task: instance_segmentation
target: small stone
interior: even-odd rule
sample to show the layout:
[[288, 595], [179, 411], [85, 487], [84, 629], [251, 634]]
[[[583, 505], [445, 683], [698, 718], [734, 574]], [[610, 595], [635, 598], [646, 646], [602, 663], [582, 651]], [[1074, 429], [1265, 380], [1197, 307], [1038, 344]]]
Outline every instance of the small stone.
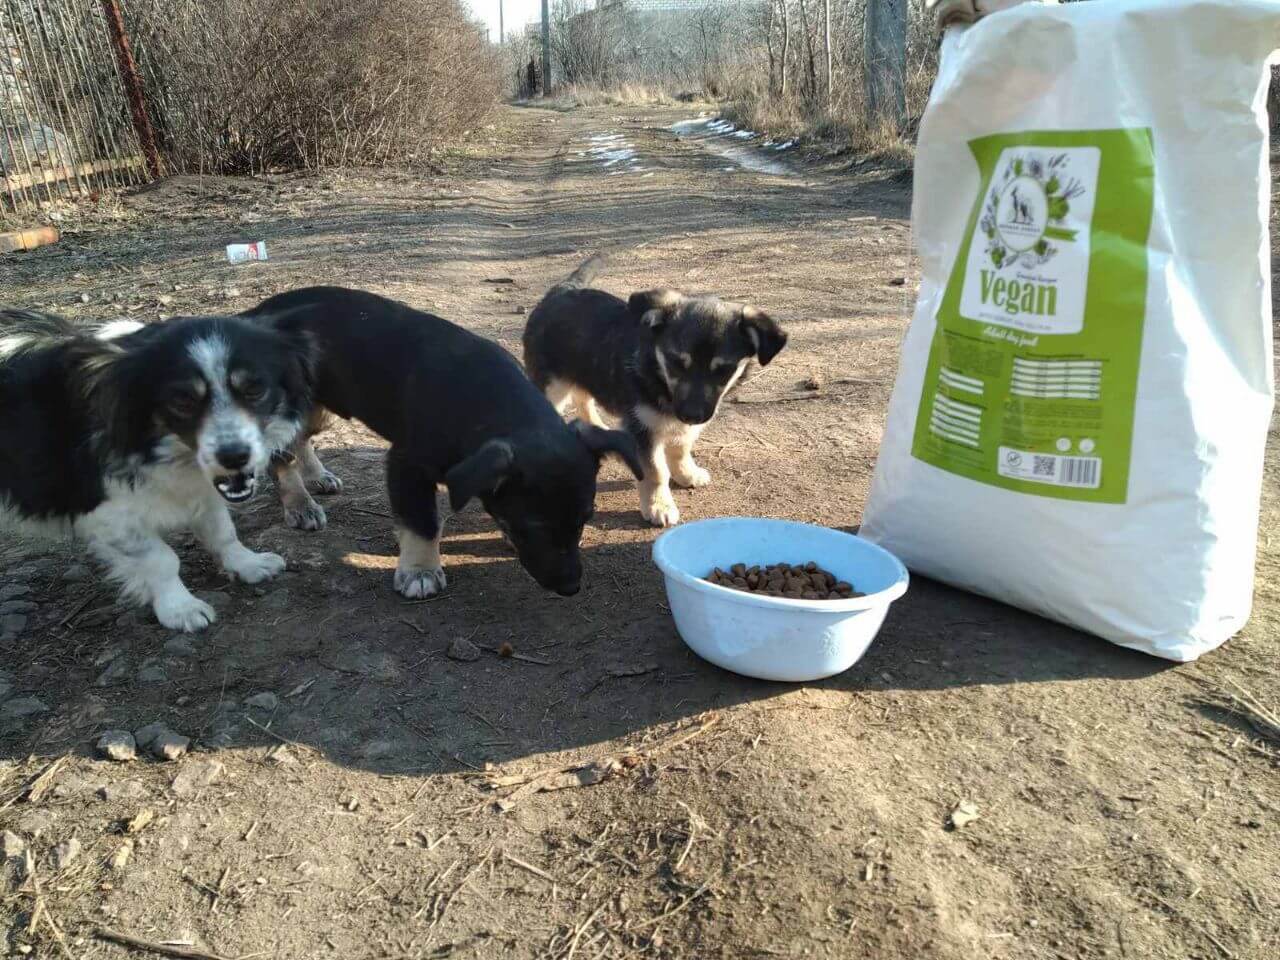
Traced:
[[109, 863], [111, 870], [118, 872], [123, 871], [126, 867], [131, 857], [134, 847], [134, 841], [130, 840], [125, 840], [112, 856]]
[[71, 565], [64, 570], [62, 577], [63, 581], [72, 583], [85, 581], [90, 576], [91, 572], [88, 566], [84, 564], [77, 563]]
[[515, 314], [520, 315], [525, 315], [527, 312], [527, 307], [523, 305], [519, 305], [514, 310]]
[[0, 586], [0, 602], [12, 600], [30, 595], [31, 589], [29, 585], [17, 583]]
[[170, 295], [161, 295], [156, 299], [161, 306], [168, 306], [173, 304], [175, 298]]
[[100, 687], [113, 686], [123, 681], [130, 674], [130, 667], [126, 658], [120, 657], [110, 663], [106, 670], [95, 680], [95, 686]]
[[146, 798], [149, 794], [145, 787], [138, 781], [129, 780], [118, 783], [105, 785], [97, 792], [102, 799], [109, 802], [119, 802], [132, 801]]
[[472, 662], [478, 660], [481, 656], [481, 650], [474, 644], [464, 638], [455, 638], [447, 649], [447, 656], [451, 659], [463, 662]]
[[175, 636], [168, 639], [164, 645], [164, 652], [172, 656], [179, 657], [185, 657], [194, 656], [197, 652], [196, 647], [191, 640], [183, 636]]
[[889, 281], [889, 285], [893, 286], [898, 287], [904, 286], [906, 282], [906, 277], [895, 277]]
[[801, 385], [804, 390], [811, 391], [818, 391], [821, 387], [821, 380], [816, 376], [809, 376], [802, 381]]
[[102, 667], [117, 659], [122, 654], [123, 649], [119, 647], [112, 647], [101, 651], [95, 658], [93, 662], [95, 666]]
[[0, 720], [6, 720], [23, 719], [47, 712], [49, 708], [44, 702], [33, 696], [8, 700], [0, 709]]
[[11, 830], [5, 830], [0, 836], [0, 852], [5, 860], [18, 860], [23, 858], [27, 845], [23, 838]]
[[137, 747], [144, 749], [149, 748], [161, 734], [169, 732], [167, 725], [161, 722], [157, 721], [138, 729], [132, 733]]
[[360, 752], [362, 757], [367, 760], [376, 760], [394, 754], [397, 750], [397, 745], [391, 741], [383, 740], [373, 740], [364, 745]]
[[150, 748], [153, 755], [160, 759], [167, 761], [176, 761], [186, 754], [190, 745], [190, 739], [168, 730], [165, 730], [155, 738]]
[[148, 663], [143, 665], [136, 675], [136, 679], [138, 683], [147, 684], [157, 684], [167, 682], [168, 678], [167, 673], [159, 663]]
[[245, 699], [245, 706], [250, 708], [259, 709], [265, 711], [275, 711], [279, 705], [279, 699], [277, 695], [271, 692], [262, 692]]
[[235, 298], [241, 296], [241, 290], [236, 287], [227, 287], [223, 292], [225, 297], [230, 298]]
[[173, 780], [171, 789], [179, 796], [190, 796], [209, 786], [217, 780], [225, 770], [224, 765], [217, 761], [209, 760], [198, 762], [189, 761]]
[[980, 818], [979, 806], [970, 801], [962, 801], [951, 812], [949, 820], [953, 829], [962, 829]]
[[288, 767], [296, 765], [298, 761], [285, 745], [279, 745], [268, 752], [267, 759], [272, 763], [278, 766], [284, 767]]
[[115, 730], [105, 732], [97, 742], [96, 747], [100, 755], [117, 762], [126, 762], [136, 759], [136, 742], [132, 734], [127, 731]]
[[88, 304], [90, 301], [90, 296], [86, 293], [82, 293], [79, 299], [82, 304]]
[[60, 871], [71, 865], [79, 856], [82, 851], [82, 845], [77, 839], [71, 838], [59, 844], [53, 849], [51, 858], [55, 870]]

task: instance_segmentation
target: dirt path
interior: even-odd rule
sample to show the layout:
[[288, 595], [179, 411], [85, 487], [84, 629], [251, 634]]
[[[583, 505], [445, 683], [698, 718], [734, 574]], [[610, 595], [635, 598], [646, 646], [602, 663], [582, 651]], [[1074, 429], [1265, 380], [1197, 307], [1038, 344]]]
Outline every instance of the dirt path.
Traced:
[[[193, 941], [226, 958], [557, 957], [1199, 958], [1272, 958], [1280, 951], [1280, 781], [1275, 744], [1210, 702], [1228, 680], [1277, 705], [1277, 485], [1271, 458], [1256, 616], [1242, 636], [1198, 665], [1176, 669], [997, 605], [917, 579], [865, 659], [843, 677], [801, 688], [740, 680], [693, 658], [673, 631], [632, 484], [610, 466], [587, 540], [584, 592], [568, 601], [545, 595], [520, 570], [485, 515], [470, 509], [447, 525], [448, 594], [428, 604], [405, 604], [389, 589], [394, 557], [376, 437], [347, 425], [324, 437], [324, 459], [348, 483], [322, 535], [285, 530], [270, 496], [258, 498], [238, 520], [246, 542], [284, 552], [291, 570], [264, 589], [227, 585], [199, 550], [183, 547], [184, 576], [222, 612], [216, 628], [194, 640], [169, 636], [146, 616], [114, 607], [112, 594], [76, 558], [24, 543], [4, 547], [5, 638], [0, 644], [0, 826], [34, 851], [43, 912], [65, 933], [66, 954], [36, 908], [34, 885], [6, 886], [0, 915], [15, 919], [7, 947], [37, 956], [142, 957], [92, 936], [99, 925], [154, 941]], [[749, 170], [669, 130], [687, 111], [506, 110], [485, 133], [490, 141], [439, 178], [384, 173], [250, 182], [180, 178], [89, 217], [58, 246], [2, 263], [0, 301], [99, 317], [241, 309], [276, 291], [319, 281], [364, 286], [439, 312], [516, 348], [527, 307], [592, 250], [615, 251], [604, 284], [620, 292], [660, 283], [753, 301], [789, 323], [789, 348], [729, 404], [699, 445], [714, 486], [676, 496], [686, 519], [745, 512], [851, 527], [859, 521], [910, 303], [909, 185], [887, 171], [786, 160], [792, 172]], [[195, 742], [177, 763], [112, 764], [92, 757], [98, 734], [160, 720]], [[518, 795], [502, 813], [484, 783], [589, 762], [586, 787]], [[459, 636], [489, 649], [510, 641], [523, 659], [450, 660], [444, 650]], [[270, 262], [231, 268], [220, 255], [226, 241], [267, 239]], [[947, 830], [948, 811], [968, 799], [982, 816], [963, 830]], [[80, 856], [56, 873], [52, 848], [74, 837]], [[810, 399], [793, 399], [810, 376], [823, 385]]]

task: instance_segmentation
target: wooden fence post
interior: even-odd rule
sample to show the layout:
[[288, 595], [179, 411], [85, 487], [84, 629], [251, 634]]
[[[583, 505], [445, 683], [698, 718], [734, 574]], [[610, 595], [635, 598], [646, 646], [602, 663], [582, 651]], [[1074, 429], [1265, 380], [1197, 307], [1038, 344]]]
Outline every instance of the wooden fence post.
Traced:
[[160, 159], [154, 132], [146, 106], [145, 98], [137, 64], [132, 52], [118, 0], [102, 0], [107, 25], [115, 52], [119, 70], [131, 112], [132, 119], [146, 162], [148, 170], [153, 178], [159, 178], [162, 172]]

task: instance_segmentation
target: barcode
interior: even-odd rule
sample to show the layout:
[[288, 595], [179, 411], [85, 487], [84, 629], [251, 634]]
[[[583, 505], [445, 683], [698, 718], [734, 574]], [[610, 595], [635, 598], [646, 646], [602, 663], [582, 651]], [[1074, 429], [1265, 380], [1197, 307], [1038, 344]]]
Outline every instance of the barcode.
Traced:
[[1001, 446], [998, 451], [996, 466], [999, 476], [1040, 484], [1087, 489], [1099, 489], [1101, 481], [1102, 459], [1097, 457], [1065, 456], [1032, 452]]
[[1096, 458], [1061, 457], [1060, 462], [1059, 484], [1069, 486], [1093, 487], [1097, 485], [1098, 470], [1100, 461]]

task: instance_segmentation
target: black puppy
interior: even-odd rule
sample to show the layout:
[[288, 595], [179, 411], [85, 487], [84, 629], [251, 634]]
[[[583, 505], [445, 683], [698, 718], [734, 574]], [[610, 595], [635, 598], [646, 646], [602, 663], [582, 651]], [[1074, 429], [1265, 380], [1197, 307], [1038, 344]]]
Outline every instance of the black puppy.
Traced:
[[645, 519], [659, 527], [677, 524], [680, 514], [670, 491], [670, 480], [688, 488], [710, 484], [710, 474], [692, 460], [691, 447], [715, 413], [723, 396], [743, 375], [753, 357], [765, 366], [783, 349], [788, 336], [775, 321], [758, 309], [709, 297], [689, 297], [669, 288], [631, 294], [629, 303], [600, 290], [586, 288], [604, 263], [595, 255], [549, 292], [531, 313], [524, 333], [524, 363], [530, 377], [561, 412], [572, 399], [579, 413], [599, 425], [596, 403], [618, 419], [638, 444], [645, 472], [640, 484], [640, 510]]
[[[510, 355], [498, 345], [440, 318], [370, 293], [335, 287], [312, 287], [275, 296], [253, 309], [247, 316], [272, 318], [275, 328], [308, 334], [319, 347], [314, 403], [340, 416], [361, 420], [391, 443], [386, 462], [389, 498], [400, 532], [400, 554], [394, 581], [397, 591], [410, 599], [434, 595], [446, 586], [439, 550], [442, 525], [436, 507], [436, 485], [445, 483], [455, 512], [477, 497], [507, 536], [526, 570], [544, 587], [565, 596], [578, 592], [581, 576], [580, 537], [593, 512], [599, 463], [608, 452], [620, 455], [638, 478], [641, 472], [633, 439], [624, 432], [603, 430], [580, 421], [567, 426]], [[297, 514], [302, 498], [310, 499], [297, 463], [322, 470], [306, 437], [295, 448], [294, 462], [277, 461], [275, 471], [286, 508]]]

